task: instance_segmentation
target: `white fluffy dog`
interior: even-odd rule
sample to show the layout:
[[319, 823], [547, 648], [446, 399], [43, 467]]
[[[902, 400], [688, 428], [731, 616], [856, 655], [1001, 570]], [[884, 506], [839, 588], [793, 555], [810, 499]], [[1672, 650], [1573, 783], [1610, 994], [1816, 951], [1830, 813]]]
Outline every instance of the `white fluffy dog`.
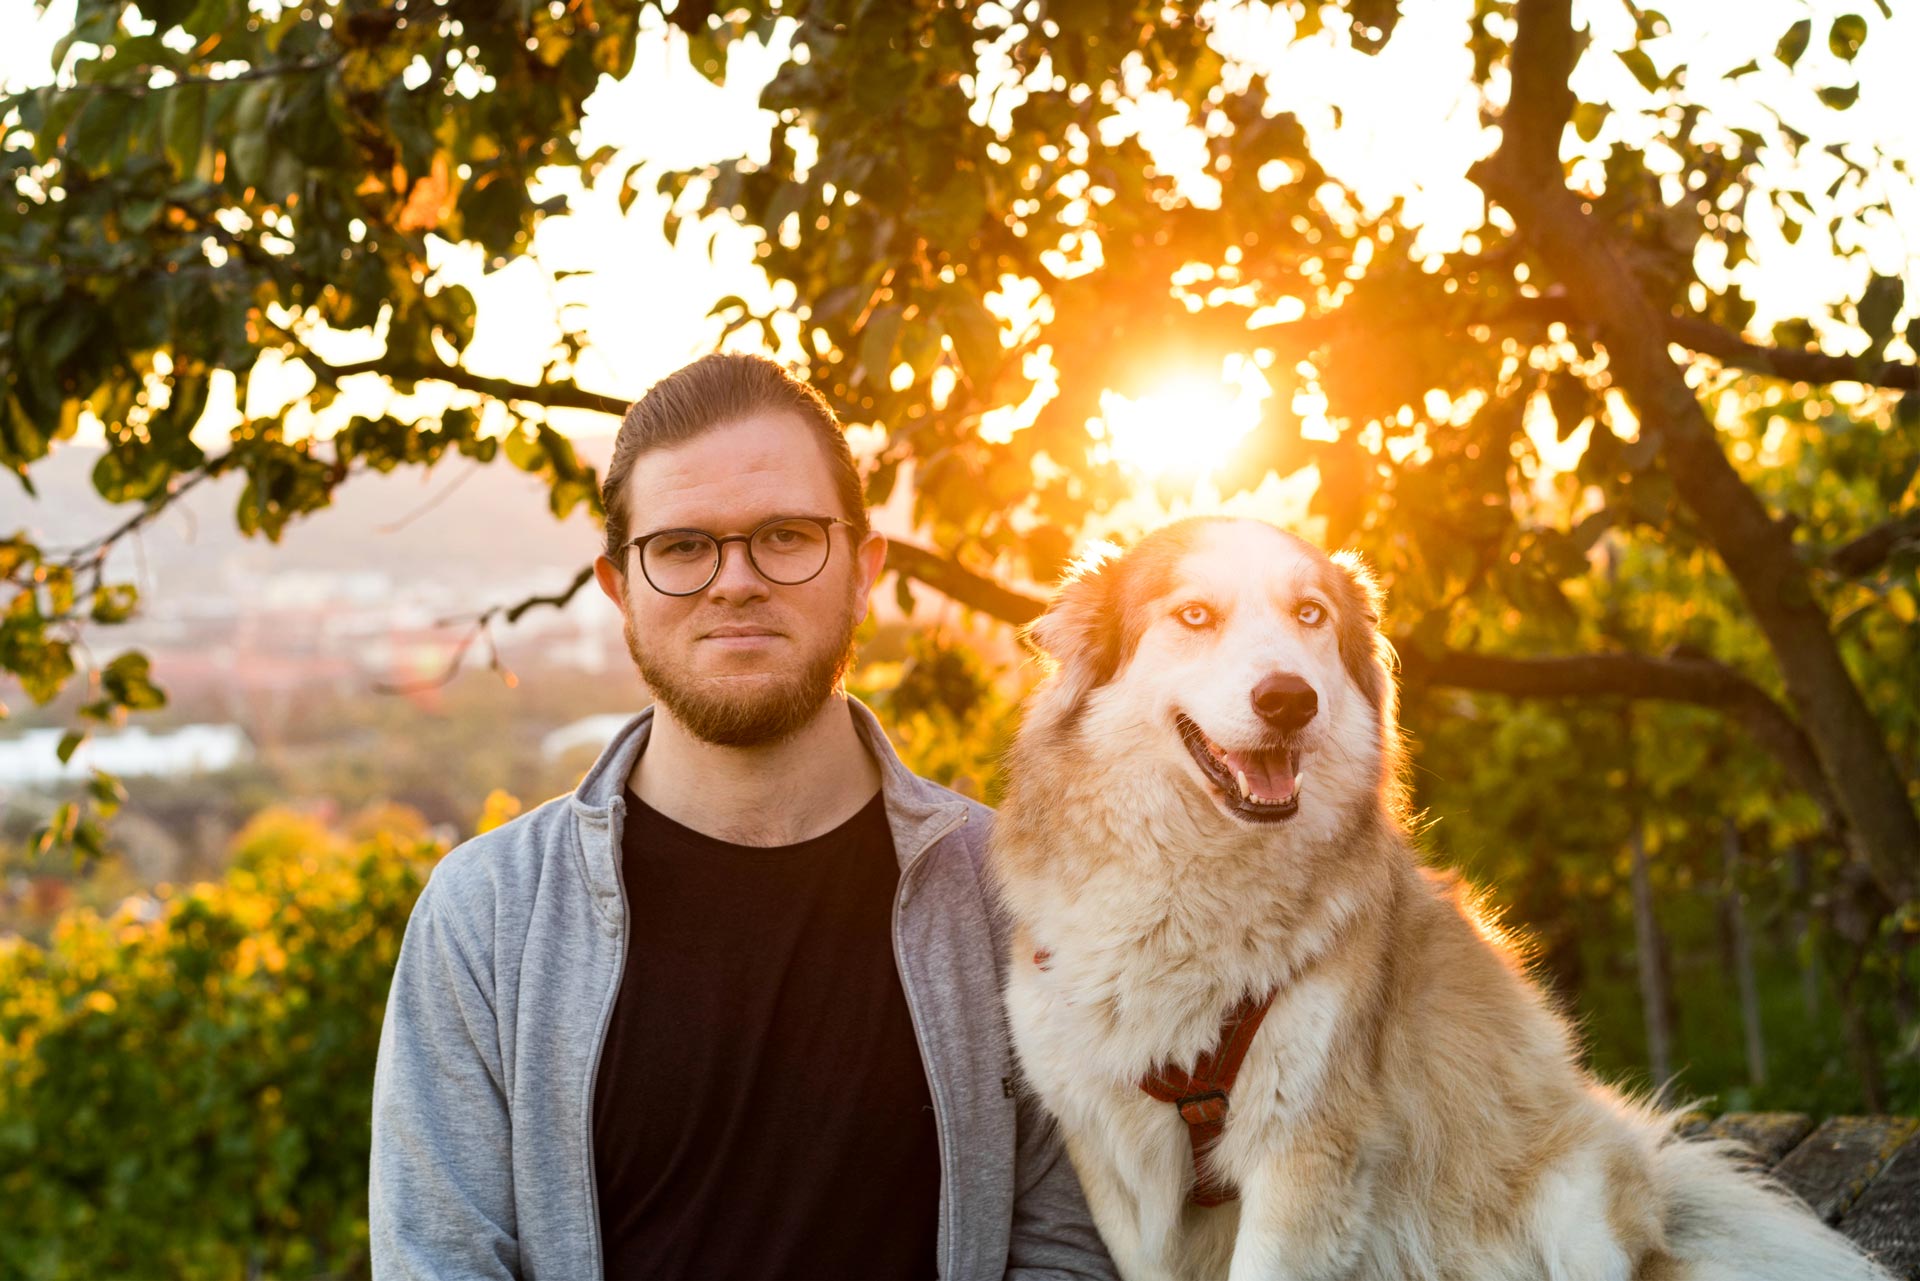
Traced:
[[1128, 1281], [1168, 1278], [1520, 1281], [1884, 1278], [1889, 1275], [1720, 1145], [1678, 1139], [1673, 1120], [1594, 1081], [1580, 1067], [1572, 1033], [1455, 881], [1422, 869], [1401, 823], [1396, 693], [1374, 585], [1363, 569], [1256, 520], [1181, 521], [1069, 579], [1030, 636], [1056, 667], [1031, 697], [1010, 760], [1010, 792], [995, 824], [993, 869], [1016, 930], [1007, 1005], [1025, 1079], [1060, 1124], [1101, 1232]]

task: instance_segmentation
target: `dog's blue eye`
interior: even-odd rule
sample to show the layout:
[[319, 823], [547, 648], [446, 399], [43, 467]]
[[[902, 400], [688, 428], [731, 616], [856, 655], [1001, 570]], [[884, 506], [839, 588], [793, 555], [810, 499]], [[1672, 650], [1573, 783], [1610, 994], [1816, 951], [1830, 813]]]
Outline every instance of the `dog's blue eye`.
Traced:
[[1190, 604], [1183, 607], [1176, 615], [1182, 623], [1191, 628], [1202, 628], [1212, 623], [1212, 612], [1205, 606], [1197, 604]]
[[1296, 618], [1304, 625], [1310, 627], [1317, 627], [1325, 621], [1327, 615], [1325, 607], [1317, 601], [1305, 601], [1296, 608]]

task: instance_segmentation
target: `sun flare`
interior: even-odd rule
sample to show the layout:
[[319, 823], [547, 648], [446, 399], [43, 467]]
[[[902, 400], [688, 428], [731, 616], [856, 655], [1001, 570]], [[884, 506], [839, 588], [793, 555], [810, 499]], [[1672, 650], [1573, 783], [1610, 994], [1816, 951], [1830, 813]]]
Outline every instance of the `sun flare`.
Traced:
[[1259, 425], [1262, 402], [1272, 393], [1265, 379], [1251, 362], [1239, 362], [1224, 380], [1184, 379], [1165, 384], [1135, 399], [1108, 390], [1101, 395], [1101, 417], [1089, 420], [1089, 430], [1104, 446], [1107, 457], [1149, 478], [1192, 476], [1199, 479], [1224, 464], [1240, 441]]

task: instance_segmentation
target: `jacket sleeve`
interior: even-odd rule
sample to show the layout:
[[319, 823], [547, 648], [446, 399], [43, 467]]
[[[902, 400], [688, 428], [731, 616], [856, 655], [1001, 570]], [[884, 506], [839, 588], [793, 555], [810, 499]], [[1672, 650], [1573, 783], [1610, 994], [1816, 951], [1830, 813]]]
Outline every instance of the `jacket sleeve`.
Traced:
[[1057, 1126], [1025, 1089], [1016, 1090], [1016, 1193], [1006, 1276], [1009, 1281], [1062, 1281], [1079, 1277], [1090, 1281], [1114, 1281], [1118, 1274], [1094, 1225], [1079, 1181], [1067, 1154]]
[[380, 1036], [373, 1091], [369, 1208], [370, 1251], [373, 1281], [434, 1278], [517, 1278], [520, 1265], [511, 1170], [511, 1131], [488, 951], [479, 944], [475, 921], [453, 908], [444, 861], [418, 898], [403, 938]]

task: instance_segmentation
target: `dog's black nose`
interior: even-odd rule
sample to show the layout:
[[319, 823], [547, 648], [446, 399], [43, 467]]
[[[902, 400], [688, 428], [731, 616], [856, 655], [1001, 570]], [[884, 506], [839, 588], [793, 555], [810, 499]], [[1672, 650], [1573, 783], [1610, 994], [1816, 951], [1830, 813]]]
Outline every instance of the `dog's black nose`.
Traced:
[[1289, 672], [1267, 676], [1253, 689], [1252, 700], [1256, 712], [1271, 725], [1286, 732], [1296, 731], [1308, 723], [1317, 713], [1317, 696], [1311, 685], [1300, 677]]

